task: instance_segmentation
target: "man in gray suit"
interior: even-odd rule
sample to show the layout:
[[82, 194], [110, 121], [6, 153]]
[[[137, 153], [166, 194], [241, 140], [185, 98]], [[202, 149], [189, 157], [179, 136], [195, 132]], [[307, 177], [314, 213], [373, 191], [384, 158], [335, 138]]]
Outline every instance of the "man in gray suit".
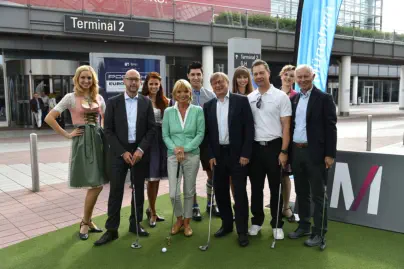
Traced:
[[[203, 73], [202, 64], [199, 62], [192, 62], [188, 67], [187, 74], [188, 78], [193, 89], [192, 96], [192, 104], [197, 105], [202, 107], [207, 102], [216, 97], [214, 93], [207, 89], [203, 88], [202, 84], [203, 80]], [[212, 211], [216, 216], [220, 216], [219, 210], [216, 205], [210, 205], [210, 198], [212, 194], [213, 185], [212, 184], [212, 172], [209, 164], [208, 147], [206, 140], [204, 140], [200, 146], [200, 158], [203, 169], [207, 174], [208, 179], [206, 184], [207, 198], [208, 203], [206, 209], [209, 212], [211, 206], [212, 206]], [[194, 199], [193, 216], [193, 220], [201, 222], [202, 218], [197, 200], [197, 196], [196, 193]]]

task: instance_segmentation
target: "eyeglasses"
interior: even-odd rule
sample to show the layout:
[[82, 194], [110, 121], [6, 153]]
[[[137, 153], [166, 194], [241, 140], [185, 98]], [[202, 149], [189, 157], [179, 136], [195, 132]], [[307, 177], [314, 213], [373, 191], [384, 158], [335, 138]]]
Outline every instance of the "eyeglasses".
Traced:
[[262, 95], [260, 95], [257, 100], [256, 106], [259, 110], [261, 108], [262, 100]]
[[130, 81], [131, 82], [136, 81], [134, 82], [139, 82], [140, 80], [140, 78], [125, 78], [125, 79]]

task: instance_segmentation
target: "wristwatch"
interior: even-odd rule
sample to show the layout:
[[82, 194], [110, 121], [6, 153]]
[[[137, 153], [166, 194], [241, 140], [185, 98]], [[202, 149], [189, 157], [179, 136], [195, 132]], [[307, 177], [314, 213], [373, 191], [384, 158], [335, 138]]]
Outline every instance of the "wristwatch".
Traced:
[[285, 154], [286, 156], [288, 154], [288, 150], [282, 150], [281, 148], [281, 153]]

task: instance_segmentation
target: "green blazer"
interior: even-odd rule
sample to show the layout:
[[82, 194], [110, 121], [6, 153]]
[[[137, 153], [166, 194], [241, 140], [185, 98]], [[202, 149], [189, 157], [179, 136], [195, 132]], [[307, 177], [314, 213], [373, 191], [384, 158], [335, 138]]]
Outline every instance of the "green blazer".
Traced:
[[190, 104], [187, 115], [185, 121], [184, 129], [182, 129], [181, 121], [178, 112], [177, 105], [167, 108], [164, 113], [162, 128], [162, 133], [163, 139], [167, 147], [168, 152], [168, 156], [174, 155], [174, 149], [177, 147], [184, 147], [185, 152], [199, 155], [199, 146], [202, 142], [204, 138], [205, 130], [205, 122], [204, 115], [203, 111], [201, 107]]

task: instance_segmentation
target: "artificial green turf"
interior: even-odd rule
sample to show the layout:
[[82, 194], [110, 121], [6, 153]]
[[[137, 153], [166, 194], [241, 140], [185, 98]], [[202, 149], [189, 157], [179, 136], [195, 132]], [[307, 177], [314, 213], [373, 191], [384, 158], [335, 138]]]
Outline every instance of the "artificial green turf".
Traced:
[[[170, 226], [172, 209], [168, 196], [164, 195], [158, 198], [157, 205], [158, 211], [166, 217], [166, 222], [157, 223], [156, 229], [149, 228], [145, 220], [144, 225], [151, 234], [149, 238], [140, 238], [143, 248], [135, 250], [130, 248], [131, 243], [135, 241], [135, 236], [128, 232], [128, 226], [129, 208], [123, 208], [121, 216], [120, 238], [110, 244], [95, 248], [92, 243], [99, 238], [102, 234], [90, 234], [90, 239], [86, 241], [79, 241], [78, 236], [78, 225], [74, 225], [0, 250], [0, 269], [36, 268], [45, 269], [84, 268], [88, 269], [117, 268], [207, 268], [211, 269], [232, 268], [302, 268], [345, 268], [349, 269], [368, 268], [404, 268], [403, 243], [404, 235], [346, 224], [330, 222], [327, 237], [327, 248], [324, 252], [320, 252], [319, 248], [309, 248], [302, 246], [305, 239], [277, 241], [276, 249], [270, 249], [272, 231], [268, 223], [268, 211], [264, 228], [258, 236], [250, 239], [250, 245], [245, 248], [239, 247], [236, 240], [237, 236], [235, 232], [224, 238], [217, 239], [212, 236], [210, 248], [205, 252], [199, 251], [198, 246], [205, 244], [207, 239], [208, 217], [206, 213], [202, 222], [191, 222], [195, 234], [190, 238], [186, 238], [181, 233], [172, 237], [172, 245], [168, 247], [167, 253], [161, 253], [162, 247], [166, 247], [166, 240]], [[212, 235], [220, 226], [219, 218], [214, 218], [212, 225]], [[295, 229], [296, 224], [285, 223], [284, 230], [286, 234]], [[95, 221], [101, 227], [105, 222], [107, 216], [95, 217]], [[204, 200], [200, 197], [200, 205], [206, 204]]]

